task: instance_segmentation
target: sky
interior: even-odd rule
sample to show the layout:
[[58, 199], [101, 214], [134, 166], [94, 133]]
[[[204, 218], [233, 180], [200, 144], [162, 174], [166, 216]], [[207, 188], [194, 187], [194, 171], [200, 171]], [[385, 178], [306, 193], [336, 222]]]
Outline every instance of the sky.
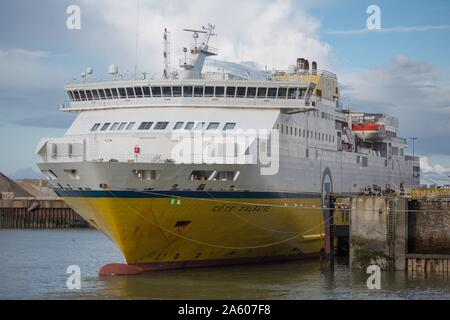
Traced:
[[[344, 107], [372, 112], [385, 112], [399, 117], [401, 126], [400, 135], [407, 138], [416, 136], [415, 152], [422, 157], [421, 165], [425, 178], [437, 182], [450, 183], [450, 52], [450, 1], [441, 0], [419, 1], [313, 0], [207, 0], [168, 0], [164, 1], [146, 0], [43, 0], [39, 1], [19, 0], [1, 0], [0, 8], [0, 171], [17, 178], [36, 176], [35, 149], [40, 138], [62, 136], [76, 115], [59, 112], [59, 105], [66, 100], [63, 85], [77, 77], [88, 67], [92, 67], [97, 78], [105, 77], [109, 64], [116, 63], [122, 73], [131, 72], [136, 68], [140, 72], [161, 73], [163, 68], [162, 51], [162, 33], [165, 27], [171, 31], [171, 61], [174, 66], [182, 56], [182, 48], [189, 43], [189, 35], [183, 32], [183, 28], [197, 28], [210, 22], [216, 25], [218, 36], [215, 45], [221, 50], [218, 59], [239, 63], [251, 62], [261, 67], [285, 69], [299, 57], [318, 61], [319, 67], [335, 72], [339, 77]], [[66, 11], [70, 5], [79, 5], [81, 16], [81, 29], [67, 29], [66, 21], [70, 16]], [[371, 14], [366, 11], [371, 4], [380, 7], [381, 30], [368, 30], [367, 21]]]

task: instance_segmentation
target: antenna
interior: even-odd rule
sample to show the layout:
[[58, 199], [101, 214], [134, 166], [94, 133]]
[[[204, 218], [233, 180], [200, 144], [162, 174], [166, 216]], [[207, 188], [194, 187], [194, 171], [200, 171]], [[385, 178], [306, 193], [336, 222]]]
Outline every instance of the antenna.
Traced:
[[139, 62], [138, 49], [139, 32], [140, 18], [139, 12], [140, 10], [140, 4], [139, 0], [137, 0], [136, 3], [137, 7], [136, 16], [136, 30], [135, 49], [135, 69], [134, 71], [136, 76]]
[[169, 32], [166, 27], [165, 30], [163, 34], [163, 40], [164, 38], [163, 46], [164, 68], [164, 78], [167, 79], [169, 78], [170, 64], [170, 32]]

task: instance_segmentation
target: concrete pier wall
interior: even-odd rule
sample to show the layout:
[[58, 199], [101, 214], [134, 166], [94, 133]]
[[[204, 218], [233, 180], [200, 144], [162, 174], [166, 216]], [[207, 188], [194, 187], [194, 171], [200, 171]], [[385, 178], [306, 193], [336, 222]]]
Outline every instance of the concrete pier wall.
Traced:
[[407, 199], [396, 197], [371, 197], [361, 196], [353, 198], [352, 203], [350, 230], [350, 265], [354, 268], [365, 268], [371, 264], [378, 264], [382, 270], [405, 270], [406, 264], [406, 251], [408, 234], [407, 229], [408, 224], [407, 217]]
[[3, 200], [0, 200], [0, 229], [52, 229], [75, 228], [82, 228], [89, 227], [89, 224], [85, 221], [74, 211], [70, 208], [61, 200], [38, 200], [34, 199], [20, 200]]

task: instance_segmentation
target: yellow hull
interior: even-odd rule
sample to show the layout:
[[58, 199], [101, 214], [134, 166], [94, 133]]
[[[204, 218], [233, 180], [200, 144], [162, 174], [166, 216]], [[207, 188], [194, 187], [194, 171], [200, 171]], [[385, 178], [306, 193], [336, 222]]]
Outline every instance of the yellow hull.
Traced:
[[223, 264], [241, 261], [276, 260], [298, 258], [319, 254], [324, 247], [325, 229], [320, 197], [282, 198], [219, 198], [159, 197], [123, 197], [119, 194], [106, 197], [85, 197], [74, 195], [64, 196], [64, 200], [76, 211], [96, 228], [102, 232], [120, 248], [128, 264], [154, 264], [159, 269], [167, 265], [183, 267], [193, 265]]

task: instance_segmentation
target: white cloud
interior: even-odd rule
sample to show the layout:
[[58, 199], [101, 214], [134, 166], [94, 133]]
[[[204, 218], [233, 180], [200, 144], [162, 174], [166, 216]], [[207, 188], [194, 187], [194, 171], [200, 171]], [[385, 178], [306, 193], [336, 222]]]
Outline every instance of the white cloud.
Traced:
[[[285, 68], [294, 63], [297, 56], [316, 60], [323, 66], [330, 66], [331, 47], [319, 39], [320, 23], [291, 0], [249, 0], [245, 1], [235, 0], [224, 1], [216, 0], [212, 1], [194, 0], [187, 2], [183, 0], [155, 1], [140, 1], [139, 3], [139, 58], [141, 69], [156, 71], [162, 71], [162, 32], [166, 26], [172, 33], [172, 65], [177, 67], [178, 59], [182, 57], [182, 47], [189, 45], [190, 36], [181, 30], [186, 27], [197, 28], [209, 22], [215, 24], [218, 35], [217, 42], [220, 54], [218, 58], [235, 62], [246, 61], [255, 61], [261, 66]], [[133, 69], [135, 58], [137, 15], [136, 1], [101, 0], [91, 1], [83, 0], [81, 6], [83, 19], [88, 19], [88, 23], [82, 23], [88, 37], [86, 50], [94, 50], [105, 53], [105, 65], [114, 62], [129, 70]]]
[[358, 29], [342, 30], [334, 30], [326, 31], [327, 34], [334, 35], [356, 35], [372, 33], [403, 33], [420, 32], [424, 32], [444, 30], [450, 30], [450, 25], [429, 25], [427, 26], [402, 26], [386, 28], [382, 28], [378, 30], [370, 30], [367, 28]]
[[[342, 100], [351, 105], [353, 104], [368, 111], [383, 112], [394, 114], [400, 118], [402, 133], [418, 136], [419, 140], [438, 138], [447, 138], [450, 132], [450, 114], [449, 110], [450, 102], [450, 79], [445, 73], [441, 73], [439, 69], [430, 63], [420, 60], [414, 60], [404, 55], [400, 55], [395, 57], [387, 64], [377, 68], [357, 70], [353, 72], [342, 73], [341, 78], [343, 85], [343, 94], [347, 99]], [[446, 146], [442, 145], [441, 152], [445, 152]]]
[[5, 50], [6, 49], [0, 49], [0, 58], [9, 57], [21, 57], [40, 58], [47, 58], [51, 56], [52, 56], [49, 52], [36, 50], [30, 50], [24, 49], [17, 48], [13, 49], [9, 49]]

